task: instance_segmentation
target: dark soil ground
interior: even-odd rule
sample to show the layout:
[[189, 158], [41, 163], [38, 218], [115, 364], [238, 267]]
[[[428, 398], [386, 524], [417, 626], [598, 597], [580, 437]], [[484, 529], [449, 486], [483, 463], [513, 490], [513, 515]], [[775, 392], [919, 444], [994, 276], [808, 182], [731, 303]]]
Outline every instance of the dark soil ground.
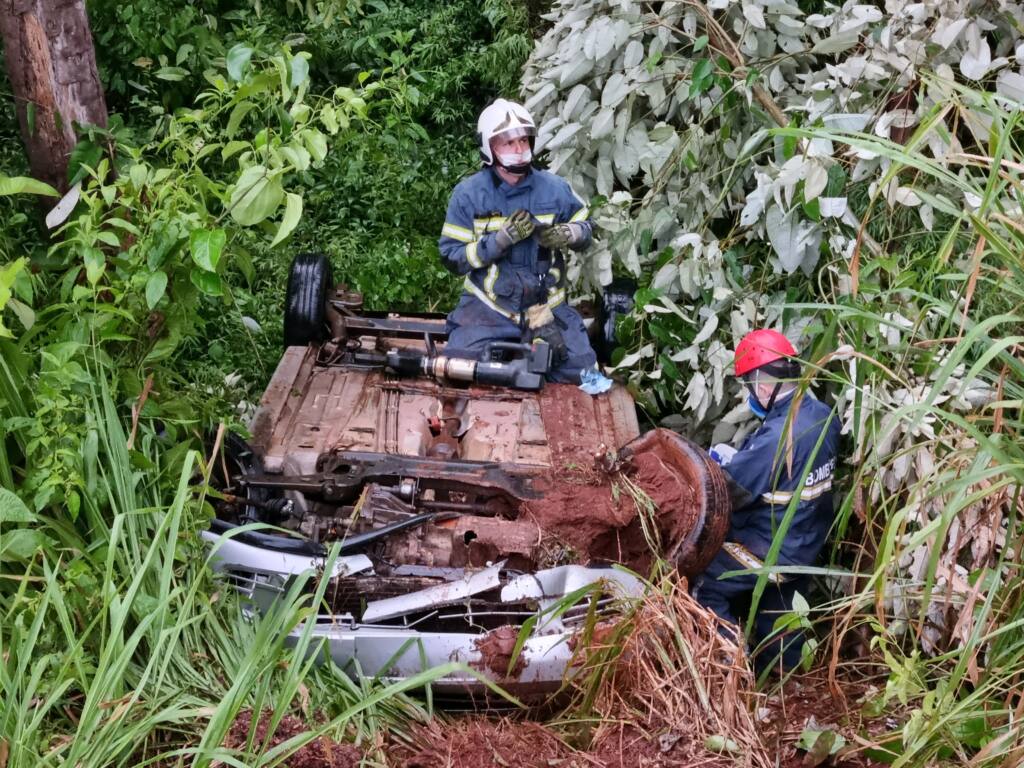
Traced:
[[[290, 768], [355, 768], [360, 765], [364, 754], [353, 745], [335, 742], [325, 737], [319, 737], [302, 747], [283, 763]], [[237, 718], [230, 729], [224, 746], [233, 749], [244, 749], [250, 738], [250, 734], [253, 729], [253, 712], [244, 710]], [[311, 729], [296, 716], [285, 715], [274, 732], [264, 751], [274, 747], [297, 735]], [[255, 733], [252, 737], [255, 751], [259, 751], [266, 739], [271, 714], [265, 711], [255, 726]]]
[[[530, 720], [469, 714], [445, 723], [433, 722], [414, 731], [413, 746], [394, 747], [388, 752], [389, 764], [400, 768], [576, 768], [733, 768], [744, 765], [744, 755], [720, 754], [708, 750], [703, 742], [689, 737], [686, 723], [650, 735], [632, 723], [605, 723], [594, 733], [576, 732], [570, 727], [557, 730]], [[871, 743], [893, 726], [882, 718], [867, 718], [862, 712], [865, 697], [871, 697], [871, 688], [865, 681], [843, 680], [844, 700], [833, 698], [823, 672], [791, 678], [779, 692], [770, 696], [759, 714], [765, 743], [783, 768], [808, 768], [817, 764], [839, 768], [881, 768], [884, 764], [867, 758], [858, 739]], [[807, 726], [840, 733], [850, 746], [818, 764], [813, 756], [796, 747], [801, 734]], [[573, 748], [566, 740], [581, 744], [589, 742], [586, 748]]]
[[[519, 716], [475, 714], [457, 716], [414, 727], [408, 739], [388, 743], [385, 755], [366, 755], [354, 746], [317, 738], [283, 763], [290, 768], [353, 768], [360, 765], [385, 765], [391, 768], [734, 768], [748, 764], [744, 756], [711, 752], [702, 741], [688, 736], [688, 725], [684, 722], [651, 734], [631, 722], [605, 722], [596, 729], [568, 724], [557, 728]], [[782, 689], [769, 696], [758, 714], [767, 748], [782, 768], [813, 768], [816, 764], [836, 768], [881, 768], [884, 764], [867, 757], [864, 744], [877, 743], [882, 733], [893, 729], [897, 724], [880, 717], [864, 716], [863, 703], [874, 694], [869, 682], [861, 680], [841, 680], [845, 700], [834, 698], [823, 672], [793, 677]], [[815, 757], [796, 747], [801, 734], [807, 727], [838, 732], [848, 744], [837, 754], [817, 762]], [[252, 712], [243, 712], [231, 729], [225, 747], [243, 748], [252, 725]], [[285, 716], [269, 744], [274, 746], [308, 729], [297, 717]], [[266, 737], [267, 713], [256, 726], [257, 744]]]

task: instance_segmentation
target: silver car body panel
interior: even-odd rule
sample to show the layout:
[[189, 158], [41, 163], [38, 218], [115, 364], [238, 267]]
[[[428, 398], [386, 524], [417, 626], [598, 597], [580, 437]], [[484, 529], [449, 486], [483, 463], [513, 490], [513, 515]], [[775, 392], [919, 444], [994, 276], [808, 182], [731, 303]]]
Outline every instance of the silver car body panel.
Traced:
[[[326, 642], [321, 652], [328, 653], [335, 663], [353, 677], [379, 678], [387, 682], [402, 680], [451, 661], [464, 663], [470, 671], [460, 670], [432, 683], [434, 690], [451, 693], [479, 693], [487, 687], [479, 680], [481, 675], [514, 692], [543, 693], [559, 688], [574, 655], [572, 640], [582, 628], [588, 613], [592, 592], [581, 594], [576, 604], [556, 606], [565, 596], [601, 582], [602, 594], [597, 607], [601, 617], [616, 613], [622, 600], [642, 597], [645, 583], [625, 570], [569, 565], [512, 577], [501, 586], [501, 562], [482, 569], [466, 570], [462, 578], [396, 597], [369, 602], [359, 623], [350, 613], [318, 615], [312, 635]], [[469, 597], [500, 588], [500, 603], [537, 602], [540, 620], [534, 622], [525, 640], [511, 676], [496, 668], [494, 661], [485, 659], [481, 650], [491, 632], [509, 631], [509, 626], [490, 631], [458, 632], [416, 629], [415, 620], [406, 626], [376, 624], [426, 610], [466, 617], [467, 627], [475, 623]], [[287, 587], [289, 580], [308, 571], [323, 572], [324, 559], [279, 553], [207, 532], [202, 535], [214, 548], [213, 563], [258, 609], [265, 610]], [[372, 563], [364, 554], [337, 558], [333, 571], [334, 576], [372, 575]], [[519, 622], [512, 629], [520, 633], [522, 613], [509, 609], [509, 614]], [[303, 632], [302, 624], [289, 635], [292, 642]], [[488, 613], [500, 613], [501, 605], [496, 603]]]
[[375, 601], [367, 604], [363, 613], [363, 623], [372, 624], [412, 613], [416, 611], [432, 608], [441, 608], [458, 602], [470, 596], [496, 588], [500, 586], [500, 573], [505, 561], [478, 571], [466, 571], [464, 577], [455, 581], [451, 581], [404, 595]]

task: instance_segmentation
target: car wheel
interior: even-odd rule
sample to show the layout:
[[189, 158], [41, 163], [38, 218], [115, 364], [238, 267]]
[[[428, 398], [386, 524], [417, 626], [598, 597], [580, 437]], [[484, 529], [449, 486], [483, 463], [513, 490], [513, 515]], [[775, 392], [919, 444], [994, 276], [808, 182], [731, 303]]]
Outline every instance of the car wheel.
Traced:
[[631, 441], [620, 452], [633, 460], [645, 453], [655, 454], [667, 481], [666, 486], [671, 487], [672, 478], [682, 482], [682, 487], [690, 489], [687, 503], [660, 510], [660, 521], [666, 557], [684, 574], [691, 577], [703, 572], [722, 546], [730, 525], [732, 504], [728, 481], [721, 467], [696, 443], [667, 429], [656, 428]]
[[629, 314], [634, 309], [634, 295], [638, 287], [634, 280], [626, 278], [617, 278], [601, 292], [595, 320], [592, 326], [592, 344], [599, 362], [603, 364], [610, 364], [612, 352], [618, 345], [616, 330], [619, 319]]
[[332, 270], [326, 255], [317, 253], [304, 253], [296, 256], [290, 270], [286, 292], [284, 316], [284, 346], [303, 346], [324, 340], [327, 336], [326, 315], [327, 294], [332, 286]]

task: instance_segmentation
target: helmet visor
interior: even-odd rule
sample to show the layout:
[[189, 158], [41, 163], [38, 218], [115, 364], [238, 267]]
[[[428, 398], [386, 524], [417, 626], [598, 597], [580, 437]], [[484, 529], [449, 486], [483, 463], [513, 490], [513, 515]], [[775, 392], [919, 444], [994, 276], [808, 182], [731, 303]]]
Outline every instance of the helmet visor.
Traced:
[[491, 138], [492, 141], [497, 139], [504, 141], [508, 141], [520, 138], [533, 138], [536, 134], [536, 129], [532, 126], [516, 126], [502, 129], [497, 129]]

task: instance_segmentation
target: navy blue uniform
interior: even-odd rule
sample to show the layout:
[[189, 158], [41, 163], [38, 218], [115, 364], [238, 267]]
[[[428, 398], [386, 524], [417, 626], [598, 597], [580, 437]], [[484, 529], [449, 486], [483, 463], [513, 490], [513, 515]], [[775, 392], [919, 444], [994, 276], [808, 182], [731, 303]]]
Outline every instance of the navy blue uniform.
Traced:
[[[724, 572], [761, 568], [793, 498], [799, 499], [782, 541], [776, 565], [811, 565], [819, 555], [834, 519], [832, 485], [841, 426], [829, 407], [809, 395], [802, 397], [790, 424], [792, 397], [774, 405], [758, 430], [751, 434], [729, 464], [723, 468], [735, 485], [731, 524], [725, 545], [694, 585], [694, 597], [724, 619], [736, 623], [731, 604], [735, 599], [751, 595], [759, 576], [746, 574], [719, 580]], [[759, 603], [753, 635], [756, 644], [769, 635], [779, 614], [790, 611], [794, 592], [805, 590], [805, 578], [772, 574]], [[771, 642], [760, 657], [770, 664], [782, 650], [783, 665], [789, 669], [800, 661], [801, 643], [799, 635], [794, 634]], [[809, 464], [809, 470], [802, 484], [800, 480]]]
[[545, 303], [550, 306], [568, 349], [568, 359], [548, 376], [553, 381], [579, 382], [580, 370], [597, 364], [580, 315], [566, 303], [565, 266], [563, 255], [541, 247], [535, 235], [500, 253], [495, 243], [496, 235], [508, 216], [519, 209], [526, 209], [541, 225], [580, 222], [585, 236], [571, 247], [578, 251], [588, 246], [592, 237], [587, 207], [562, 178], [534, 168], [516, 185], [507, 184], [492, 168], [486, 168], [461, 181], [452, 193], [439, 245], [447, 269], [464, 276], [464, 292], [457, 307], [448, 315], [447, 355], [477, 357], [488, 341], [523, 341], [526, 328], [524, 313], [529, 306]]

